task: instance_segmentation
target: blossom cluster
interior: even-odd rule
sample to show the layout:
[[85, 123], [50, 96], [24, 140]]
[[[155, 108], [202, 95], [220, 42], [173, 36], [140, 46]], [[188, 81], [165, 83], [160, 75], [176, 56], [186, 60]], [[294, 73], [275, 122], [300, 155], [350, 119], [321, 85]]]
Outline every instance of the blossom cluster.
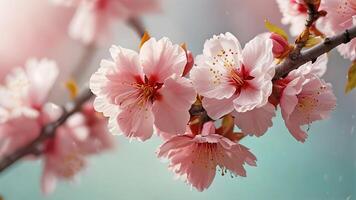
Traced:
[[[14, 68], [7, 76], [3, 85], [0, 85], [0, 93], [1, 97], [0, 102], [0, 157], [7, 156], [22, 147], [28, 144], [40, 135], [42, 129], [45, 125], [58, 119], [62, 114], [62, 108], [54, 103], [49, 102], [49, 96], [58, 76], [59, 71], [55, 62], [47, 59], [38, 60], [32, 59], [27, 62], [25, 67]], [[59, 127], [56, 131], [54, 136], [46, 141], [36, 152], [31, 152], [36, 156], [27, 156], [27, 160], [41, 159], [43, 163], [42, 184], [42, 191], [46, 194], [51, 193], [55, 188], [57, 180], [72, 180], [86, 165], [86, 157], [114, 147], [113, 138], [107, 133], [106, 120], [95, 111], [91, 103], [87, 103], [83, 107], [81, 111], [71, 116], [64, 125]]]
[[[169, 169], [199, 191], [207, 189], [212, 183], [218, 170], [223, 175], [229, 172], [231, 176], [247, 176], [245, 165], [256, 166], [257, 159], [250, 149], [244, 146], [241, 141], [248, 137], [262, 137], [273, 124], [273, 119], [279, 110], [290, 135], [299, 142], [305, 142], [308, 136], [309, 127], [313, 122], [328, 118], [337, 103], [331, 84], [322, 79], [327, 67], [328, 58], [325, 54], [310, 62], [305, 64], [281, 77], [275, 77], [276, 66], [296, 47], [288, 43], [288, 38], [282, 30], [256, 36], [242, 47], [238, 39], [231, 32], [215, 35], [206, 41], [201, 54], [195, 57], [184, 45], [175, 44], [166, 37], [159, 39], [147, 37], [142, 43], [138, 52], [119, 46], [110, 47], [111, 60], [103, 59], [98, 70], [90, 78], [90, 89], [96, 97], [94, 101], [85, 104], [79, 112], [69, 117], [65, 124], [56, 129], [55, 134], [28, 156], [28, 160], [39, 159], [43, 160], [42, 191], [47, 194], [54, 190], [57, 180], [72, 180], [87, 164], [86, 157], [114, 148], [113, 138], [107, 132], [117, 135], [122, 135], [133, 140], [147, 141], [155, 134], [164, 141], [157, 151], [157, 157], [169, 161]], [[29, 60], [25, 67], [14, 69], [6, 78], [0, 88], [0, 157], [10, 155], [18, 149], [25, 146], [39, 136], [44, 126], [60, 118], [63, 112], [60, 106], [50, 102], [49, 96], [59, 74], [55, 61], [44, 60]], [[69, 27], [69, 36], [86, 44], [101, 43], [109, 39], [111, 22], [122, 20], [127, 21], [142, 14], [159, 8], [156, 0], [52, 0], [57, 5], [72, 7], [76, 9], [73, 19]], [[317, 8], [327, 11], [327, 15], [322, 17], [309, 27], [313, 37], [334, 35], [356, 25], [356, 0], [315, 0]], [[308, 7], [303, 0], [277, 0], [283, 15], [282, 23], [291, 25], [290, 31], [294, 36], [299, 35], [305, 28], [305, 22], [308, 15]], [[344, 57], [356, 62], [356, 39], [337, 48]]]
[[[244, 164], [256, 166], [256, 157], [244, 146], [238, 142], [246, 135], [261, 137], [272, 125], [272, 119], [276, 114], [277, 106], [280, 107], [286, 126], [293, 137], [303, 143], [307, 137], [307, 133], [302, 126], [327, 118], [335, 106], [336, 100], [330, 85], [320, 78], [326, 70], [327, 56], [323, 55], [313, 63], [308, 63], [289, 73], [286, 77], [274, 80], [276, 63], [275, 56], [280, 47], [274, 36], [269, 33], [258, 35], [250, 41], [242, 48], [237, 38], [231, 32], [214, 36], [205, 42], [202, 54], [196, 57], [194, 66], [187, 65], [189, 55], [187, 50], [165, 38], [158, 40], [151, 38], [143, 44], [139, 52], [113, 45], [110, 50], [112, 60], [102, 60], [100, 67], [90, 80], [90, 88], [95, 95], [94, 108], [109, 118], [109, 129], [114, 134], [122, 134], [128, 138], [146, 141], [155, 131], [164, 141], [157, 151], [158, 158], [169, 158], [169, 167], [177, 176], [182, 177], [191, 185], [201, 191], [209, 187], [214, 178], [217, 168], [224, 174], [228, 171], [234, 176], [246, 176]], [[241, 132], [234, 132], [234, 127], [238, 127]]]

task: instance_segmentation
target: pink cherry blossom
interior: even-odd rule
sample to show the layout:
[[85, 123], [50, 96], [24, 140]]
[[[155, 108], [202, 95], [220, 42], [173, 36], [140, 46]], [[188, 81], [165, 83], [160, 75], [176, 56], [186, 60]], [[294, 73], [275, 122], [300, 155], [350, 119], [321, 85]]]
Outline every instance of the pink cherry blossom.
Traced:
[[[72, 180], [77, 173], [84, 167], [85, 163], [83, 152], [81, 152], [78, 143], [78, 142], [87, 136], [89, 131], [85, 125], [84, 116], [77, 114], [67, 120], [69, 121], [65, 125], [57, 129], [55, 137], [46, 141], [44, 145], [43, 156], [43, 163], [44, 167], [42, 177], [42, 192], [46, 195], [54, 191], [57, 180], [61, 179]], [[61, 109], [57, 106], [53, 104], [46, 104], [43, 108], [43, 118], [48, 122], [58, 119], [62, 113]]]
[[[203, 55], [198, 56], [196, 60], [196, 67], [192, 68], [191, 77], [198, 93], [204, 97], [202, 101], [204, 107], [211, 118], [216, 119], [234, 111], [234, 116], [242, 116], [236, 118], [237, 124], [241, 125], [242, 131], [247, 131], [251, 134], [261, 135], [267, 128], [272, 125], [271, 119], [274, 115], [274, 110], [268, 103], [268, 98], [272, 91], [272, 80], [274, 73], [274, 69], [272, 47], [272, 40], [268, 39], [265, 34], [259, 35], [246, 44], [245, 48], [242, 51], [238, 40], [230, 33], [226, 33], [212, 38], [205, 43]], [[241, 123], [245, 117], [251, 117], [260, 122], [255, 123], [268, 127], [262, 127], [255, 126], [254, 131], [251, 124], [249, 128]], [[269, 114], [262, 117], [259, 112], [267, 113]]]
[[111, 24], [116, 21], [121, 20], [125, 20], [131, 17], [135, 17], [145, 12], [156, 10], [158, 6], [157, 0], [54, 0], [55, 3], [67, 6], [76, 6], [77, 10], [70, 25], [69, 33], [72, 38], [80, 40], [85, 43], [99, 42], [105, 42], [110, 34], [109, 29]]
[[297, 0], [277, 0], [278, 5], [283, 16], [282, 21], [282, 23], [286, 25], [290, 25], [290, 32], [293, 36], [297, 36], [298, 35], [304, 30], [306, 18], [307, 18], [307, 9], [305, 5], [299, 1]]
[[81, 115], [85, 117], [84, 121], [85, 127], [89, 129], [89, 134], [85, 137], [83, 141], [81, 141], [80, 147], [81, 151], [87, 154], [95, 154], [101, 152], [105, 150], [110, 150], [115, 147], [114, 138], [108, 133], [107, 124], [106, 118], [99, 113], [95, 111], [92, 102], [89, 102], [82, 107]]
[[[317, 25], [320, 30], [328, 36], [331, 36], [342, 32], [346, 29], [356, 25], [356, 0], [324, 0], [321, 4], [321, 8], [327, 11], [328, 14], [324, 17], [320, 19]], [[356, 41], [355, 39], [350, 42], [346, 44], [341, 45], [337, 48], [341, 55], [348, 59], [352, 61], [356, 60]]]
[[143, 140], [150, 138], [153, 132], [153, 124], [161, 131], [177, 134], [185, 132], [185, 128], [190, 118], [188, 111], [191, 105], [195, 100], [196, 94], [189, 80], [180, 76], [182, 74], [187, 61], [185, 51], [178, 45], [174, 45], [166, 38], [157, 41], [153, 37], [142, 46], [139, 54], [131, 50], [120, 47], [113, 46], [110, 51], [114, 61], [103, 60], [99, 69], [91, 78], [90, 83], [90, 87], [93, 93], [97, 96], [94, 103], [95, 109], [109, 118], [109, 128], [113, 134], [123, 133], [127, 137]]
[[[24, 68], [15, 68], [6, 78], [5, 85], [0, 86], [0, 93], [2, 97], [0, 101], [0, 157], [8, 155], [27, 144], [39, 135], [42, 127], [48, 123], [58, 119], [62, 113], [62, 109], [54, 104], [48, 102], [48, 96], [58, 76], [58, 70], [56, 64], [52, 61], [44, 59], [40, 60], [33, 59], [28, 61]], [[104, 150], [108, 150], [114, 147], [111, 137], [107, 132], [106, 123], [104, 118], [94, 111], [92, 105], [88, 103], [81, 112], [70, 117], [65, 124], [57, 129], [55, 136], [44, 143], [44, 149], [39, 149], [44, 159], [44, 172], [42, 180], [42, 191], [47, 194], [54, 190], [55, 183], [57, 179], [71, 179], [82, 169], [85, 163], [85, 156], [98, 153]]]
[[216, 130], [213, 122], [206, 122], [202, 130], [202, 133], [198, 135], [194, 135], [190, 132], [188, 132], [183, 135], [178, 135], [173, 137], [160, 146], [157, 153], [158, 157], [170, 159], [169, 168], [179, 177], [183, 177], [187, 182], [200, 191], [207, 189], [211, 184], [215, 176], [217, 167], [220, 169], [223, 176], [229, 169], [231, 175], [240, 176], [246, 176], [246, 172], [244, 168], [244, 163], [256, 167], [256, 157], [244, 146], [234, 142], [230, 139], [216, 133]]
[[44, 104], [48, 94], [56, 79], [58, 74], [58, 70], [54, 62], [44, 59], [39, 61], [32, 59], [26, 63], [25, 68], [16, 68], [6, 77], [5, 84], [6, 85], [0, 86], [0, 93], [2, 97], [0, 101], [0, 138], [2, 142], [0, 145], [0, 156], [6, 155], [23, 146], [33, 139], [39, 134], [41, 121], [41, 109]]
[[235, 119], [235, 124], [240, 128], [242, 132], [250, 135], [261, 136], [273, 125], [272, 120], [272, 118], [276, 116], [275, 112], [275, 108], [272, 104], [268, 102], [264, 106], [257, 108], [250, 110], [252, 111], [242, 112], [236, 112], [236, 111], [232, 113]]
[[[83, 108], [82, 111], [71, 116], [66, 123], [57, 129], [55, 137], [47, 141], [44, 146], [43, 155], [43, 161], [44, 168], [42, 176], [42, 190], [44, 194], [50, 194], [55, 189], [56, 183], [60, 180], [65, 180], [70, 181], [76, 178], [80, 172], [84, 169], [87, 164], [86, 156], [97, 154], [107, 150], [112, 150], [115, 146], [112, 136], [108, 132], [104, 118], [104, 117], [95, 112], [91, 104], [87, 103]], [[53, 104], [47, 104], [44, 108], [44, 117], [46, 117], [48, 121], [56, 120], [61, 114], [61, 109]]]
[[314, 63], [308, 63], [289, 73], [287, 77], [284, 80], [285, 87], [281, 95], [280, 104], [283, 118], [288, 129], [294, 138], [301, 142], [305, 141], [307, 137], [307, 133], [300, 127], [304, 125], [309, 125], [313, 122], [319, 120], [326, 119], [335, 106], [336, 104], [336, 98], [332, 91], [331, 84], [327, 83], [323, 80], [319, 78], [325, 70], [327, 61], [325, 54]]
[[37, 121], [37, 117], [38, 113], [35, 111], [33, 111], [33, 115], [26, 113], [24, 113], [18, 116], [13, 116], [9, 117], [6, 121], [0, 122], [0, 157], [8, 155], [16, 150], [21, 147], [27, 144], [32, 140], [37, 137], [40, 131], [40, 127]]

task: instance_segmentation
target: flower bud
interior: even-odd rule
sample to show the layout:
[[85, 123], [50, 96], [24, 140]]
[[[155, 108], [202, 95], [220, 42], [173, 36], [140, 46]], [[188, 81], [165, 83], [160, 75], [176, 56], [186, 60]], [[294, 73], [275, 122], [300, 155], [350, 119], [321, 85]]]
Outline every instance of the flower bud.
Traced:
[[280, 35], [275, 33], [271, 33], [270, 40], [271, 38], [273, 42], [273, 46], [272, 51], [274, 55], [275, 58], [281, 58], [287, 54], [290, 50], [290, 46], [288, 42], [285, 38]]

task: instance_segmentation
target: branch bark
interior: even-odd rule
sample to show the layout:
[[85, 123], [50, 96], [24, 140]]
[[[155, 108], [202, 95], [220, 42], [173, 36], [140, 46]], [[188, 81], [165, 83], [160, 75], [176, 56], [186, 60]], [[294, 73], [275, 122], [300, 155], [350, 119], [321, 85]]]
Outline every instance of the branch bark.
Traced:
[[280, 64], [276, 67], [276, 72], [274, 78], [275, 79], [283, 78], [284, 77], [291, 71], [310, 61], [314, 61], [321, 55], [328, 52], [338, 46], [349, 42], [356, 37], [356, 26], [354, 26], [349, 29], [345, 30], [344, 32], [329, 38], [325, 38], [323, 42], [311, 48], [304, 51], [300, 52], [300, 54], [295, 54], [287, 58]]
[[82, 105], [90, 99], [93, 95], [89, 89], [88, 89], [80, 95], [75, 101], [67, 103], [63, 108], [63, 113], [61, 117], [57, 120], [53, 122], [48, 124], [42, 128], [40, 133], [38, 137], [34, 139], [31, 143], [23, 147], [16, 151], [12, 154], [7, 156], [0, 160], [0, 173], [6, 169], [14, 163], [25, 156], [31, 154], [39, 154], [41, 151], [43, 142], [55, 136], [55, 132], [57, 128], [65, 123], [68, 118], [81, 109]]
[[[0, 173], [7, 169], [13, 164], [22, 158], [28, 155], [33, 154], [40, 154], [43, 143], [46, 140], [54, 137], [57, 128], [65, 123], [68, 118], [81, 109], [81, 108], [93, 95], [89, 89], [86, 89], [75, 101], [67, 103], [63, 108], [63, 113], [61, 117], [57, 120], [44, 126], [41, 130], [40, 135], [27, 145], [19, 149], [12, 154], [0, 159]], [[276, 69], [276, 73], [274, 79], [278, 79], [283, 77], [291, 71], [308, 62], [314, 60], [321, 55], [327, 52], [341, 44], [347, 43], [356, 37], [356, 26], [355, 26], [338, 35], [334, 36], [330, 38], [326, 38], [323, 43], [322, 43], [302, 52], [296, 56], [291, 56], [287, 58], [284, 62], [278, 65]], [[141, 37], [144, 33], [144, 29], [140, 21], [136, 19], [131, 19], [128, 23], [137, 33]]]

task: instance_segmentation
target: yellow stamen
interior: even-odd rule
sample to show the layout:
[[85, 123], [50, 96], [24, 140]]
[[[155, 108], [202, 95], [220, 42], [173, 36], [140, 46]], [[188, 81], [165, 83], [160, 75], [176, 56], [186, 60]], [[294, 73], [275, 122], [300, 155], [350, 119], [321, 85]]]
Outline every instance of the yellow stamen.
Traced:
[[231, 70], [231, 77], [233, 81], [238, 85], [236, 86], [242, 86], [244, 83], [244, 81], [241, 77], [235, 70]]
[[69, 93], [71, 99], [75, 99], [78, 95], [79, 88], [76, 82], [74, 82], [76, 81], [72, 79], [72, 80], [67, 81], [65, 85], [65, 86], [67, 89]]

